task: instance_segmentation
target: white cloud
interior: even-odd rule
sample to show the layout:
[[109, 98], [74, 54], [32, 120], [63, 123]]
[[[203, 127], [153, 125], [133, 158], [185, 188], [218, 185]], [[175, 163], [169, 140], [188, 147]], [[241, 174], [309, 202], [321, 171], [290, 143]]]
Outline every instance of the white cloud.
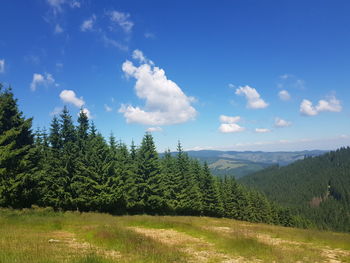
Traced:
[[232, 116], [220, 115], [219, 120], [220, 118], [220, 122], [225, 123], [235, 123], [241, 120], [241, 117], [239, 116]]
[[0, 62], [0, 73], [4, 73], [5, 71], [5, 59], [1, 59]]
[[286, 90], [281, 90], [278, 94], [280, 99], [284, 101], [286, 101], [290, 100], [291, 97], [288, 91]]
[[241, 132], [245, 130], [245, 128], [235, 123], [222, 123], [219, 128], [219, 131], [223, 133], [230, 133]]
[[110, 18], [111, 21], [115, 24], [119, 26], [123, 29], [125, 33], [130, 33], [133, 27], [134, 23], [130, 20], [129, 21], [130, 15], [130, 14], [117, 11], [109, 11], [108, 14]]
[[73, 8], [80, 8], [81, 7], [81, 3], [80, 2], [76, 0], [72, 0], [70, 3], [70, 7]]
[[59, 13], [63, 12], [63, 6], [68, 3], [71, 8], [79, 8], [81, 7], [81, 3], [77, 0], [47, 0], [47, 2], [52, 9], [55, 16], [58, 12]]
[[82, 97], [78, 98], [73, 90], [63, 90], [59, 95], [61, 99], [63, 102], [72, 104], [77, 107], [82, 107], [85, 103]]
[[53, 85], [58, 86], [60, 85], [56, 83], [54, 78], [53, 78], [52, 74], [48, 73], [45, 73], [44, 75], [36, 73], [35, 74], [34, 72], [32, 81], [30, 85], [30, 89], [33, 91], [35, 91], [39, 85], [46, 86]]
[[105, 111], [107, 112], [111, 112], [113, 109], [109, 106], [106, 104], [104, 104]]
[[124, 45], [117, 41], [108, 37], [104, 34], [102, 34], [102, 41], [104, 42], [105, 46], [110, 46], [115, 47], [123, 51], [127, 51], [128, 50], [128, 46]]
[[335, 112], [340, 112], [342, 109], [341, 102], [334, 96], [332, 96], [327, 99], [329, 100], [319, 100], [317, 105], [313, 107], [313, 103], [311, 101], [304, 99], [301, 104], [300, 107], [300, 113], [307, 116], [314, 116], [324, 111]]
[[292, 123], [283, 119], [276, 117], [275, 120], [275, 126], [280, 128], [285, 127], [287, 127], [291, 125]]
[[146, 63], [152, 65], [154, 65], [153, 61], [152, 61], [148, 59], [144, 56], [143, 52], [137, 49], [133, 51], [132, 58], [139, 61], [141, 63]]
[[145, 108], [136, 107], [129, 105], [122, 105], [119, 110], [119, 112], [123, 113], [127, 123], [138, 123], [148, 125], [157, 125], [155, 126], [176, 124], [186, 122], [195, 118], [197, 112], [191, 105], [194, 99], [186, 95], [176, 83], [168, 79], [163, 69], [154, 66], [148, 63], [143, 64], [138, 67], [133, 64], [132, 62], [127, 60], [123, 63], [122, 68], [127, 77], [133, 77], [136, 79], [135, 90], [138, 97], [145, 100]]
[[47, 0], [47, 2], [53, 10], [54, 14], [57, 15], [55, 14], [59, 13], [63, 11], [62, 5], [67, 1], [63, 0]]
[[247, 101], [247, 108], [256, 109], [260, 109], [265, 108], [269, 105], [260, 97], [260, 95], [256, 90], [255, 88], [252, 88], [248, 86], [244, 86], [244, 87], [237, 88], [235, 94], [238, 95], [243, 95], [246, 97]]
[[[86, 116], [89, 118], [87, 119], [92, 119], [93, 118], [90, 111], [86, 108], [83, 108], [81, 111], [86, 114]], [[79, 113], [78, 114], [79, 116]]]
[[223, 133], [230, 133], [241, 132], [245, 130], [245, 128], [237, 124], [237, 122], [241, 120], [240, 116], [232, 116], [220, 115], [219, 119], [221, 123], [221, 125], [219, 127], [219, 131]]
[[81, 30], [81, 31], [85, 32], [88, 31], [92, 31], [94, 26], [94, 24], [96, 20], [96, 16], [94, 13], [90, 18], [84, 21], [83, 22], [80, 28]]
[[301, 104], [300, 107], [300, 111], [303, 115], [312, 116], [317, 115], [318, 113], [317, 111], [313, 106], [311, 101], [304, 99]]
[[319, 112], [326, 111], [335, 112], [339, 112], [343, 109], [342, 108], [341, 104], [339, 100], [334, 97], [336, 96], [332, 96], [327, 100], [319, 100], [317, 107], [316, 105], [316, 110]]
[[148, 132], [160, 132], [164, 130], [160, 127], [150, 127], [145, 130]]
[[54, 33], [57, 34], [63, 33], [64, 30], [63, 29], [59, 24], [56, 24], [55, 28]]
[[255, 131], [257, 133], [266, 133], [271, 132], [271, 130], [266, 128], [256, 128]]

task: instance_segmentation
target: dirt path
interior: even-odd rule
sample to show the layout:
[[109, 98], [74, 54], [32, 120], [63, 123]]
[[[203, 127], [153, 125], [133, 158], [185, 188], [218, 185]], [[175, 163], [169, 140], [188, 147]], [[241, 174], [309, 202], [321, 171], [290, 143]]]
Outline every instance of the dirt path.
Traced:
[[53, 245], [62, 245], [67, 246], [73, 250], [78, 254], [82, 254], [86, 255], [92, 252], [96, 253], [98, 255], [111, 259], [117, 259], [121, 258], [121, 254], [118, 252], [114, 250], [110, 250], [98, 247], [94, 245], [87, 242], [84, 242], [77, 240], [75, 234], [67, 231], [55, 231], [50, 233], [50, 239], [47, 241]]
[[214, 245], [200, 238], [196, 238], [181, 232], [176, 231], [171, 229], [153, 229], [137, 227], [131, 227], [131, 229], [140, 234], [142, 234], [164, 244], [166, 244], [170, 246], [174, 246], [189, 255], [190, 259], [189, 263], [190, 262], [196, 263], [213, 262], [232, 263], [255, 262], [253, 261], [248, 261], [242, 257], [233, 257], [224, 253], [218, 252]]
[[212, 230], [220, 233], [224, 233], [230, 235], [234, 234], [238, 234], [243, 235], [247, 237], [252, 237], [265, 244], [274, 246], [278, 246], [282, 249], [286, 249], [283, 245], [289, 245], [301, 247], [308, 247], [312, 249], [316, 249], [320, 251], [320, 255], [325, 259], [327, 263], [342, 263], [341, 258], [345, 258], [350, 259], [350, 251], [339, 249], [334, 249], [326, 246], [322, 246], [314, 245], [310, 243], [287, 240], [280, 238], [275, 238], [270, 235], [261, 233], [256, 233], [252, 231], [248, 230], [241, 232], [240, 230], [236, 230], [229, 227], [208, 227], [207, 230]]

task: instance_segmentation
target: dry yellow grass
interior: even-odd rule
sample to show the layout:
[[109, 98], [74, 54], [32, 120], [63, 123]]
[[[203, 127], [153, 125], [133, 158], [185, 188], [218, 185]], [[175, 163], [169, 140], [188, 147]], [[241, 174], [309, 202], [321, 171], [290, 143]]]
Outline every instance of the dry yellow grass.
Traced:
[[232, 220], [202, 217], [141, 216], [114, 216], [96, 213], [79, 213], [73, 212], [57, 213], [47, 209], [40, 209], [19, 211], [3, 209], [0, 212], [0, 263], [25, 262], [75, 262], [79, 263], [114, 262], [188, 262], [209, 263], [220, 262], [224, 263], [263, 262], [328, 262], [333, 263], [350, 262], [350, 234], [297, 229], [250, 223]]

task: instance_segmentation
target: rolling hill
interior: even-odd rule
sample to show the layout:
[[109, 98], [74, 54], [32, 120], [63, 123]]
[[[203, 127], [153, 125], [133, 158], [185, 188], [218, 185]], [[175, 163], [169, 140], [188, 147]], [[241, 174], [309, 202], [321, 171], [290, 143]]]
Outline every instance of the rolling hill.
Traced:
[[333, 151], [317, 157], [310, 157], [296, 162], [284, 167], [274, 166], [245, 177], [240, 179], [239, 182], [251, 187], [259, 190], [265, 193], [269, 199], [278, 203], [296, 210], [304, 216], [311, 220], [319, 227], [341, 231], [350, 231], [350, 147]]
[[283, 166], [305, 158], [306, 157], [317, 156], [326, 152], [319, 150], [307, 151], [285, 152], [272, 152], [250, 151], [238, 152], [240, 151], [226, 151], [204, 150], [198, 151], [187, 151], [188, 155], [201, 161], [202, 162], [206, 161], [214, 174], [219, 176], [222, 175], [233, 175], [237, 178], [256, 172], [275, 164]]

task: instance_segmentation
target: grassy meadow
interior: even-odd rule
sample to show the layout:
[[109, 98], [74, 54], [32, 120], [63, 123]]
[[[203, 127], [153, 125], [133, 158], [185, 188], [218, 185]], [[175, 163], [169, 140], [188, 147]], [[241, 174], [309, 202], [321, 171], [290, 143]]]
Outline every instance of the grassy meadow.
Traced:
[[0, 209], [0, 263], [15, 262], [78, 262], [160, 262], [274, 262], [350, 262], [350, 234], [327, 232], [281, 227], [262, 224], [256, 224], [228, 219], [210, 218], [206, 217], [152, 216], [141, 215], [137, 216], [115, 216], [99, 213], [55, 212], [48, 208], [38, 208], [20, 210]]

